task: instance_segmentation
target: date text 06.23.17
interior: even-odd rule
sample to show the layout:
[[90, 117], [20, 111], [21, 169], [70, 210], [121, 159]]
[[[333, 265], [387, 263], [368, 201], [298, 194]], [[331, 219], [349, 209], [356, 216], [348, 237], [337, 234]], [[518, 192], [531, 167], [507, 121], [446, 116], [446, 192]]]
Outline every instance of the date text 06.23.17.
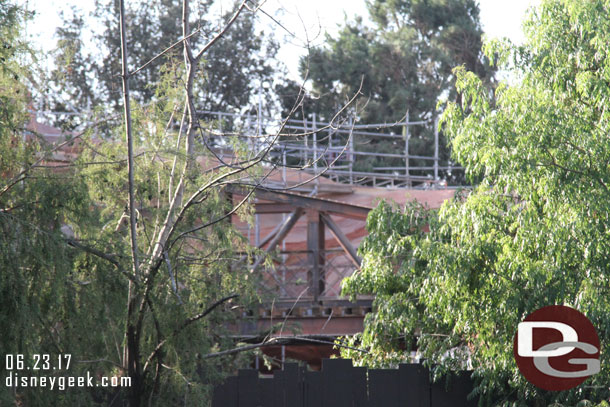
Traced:
[[27, 370], [42, 370], [46, 371], [59, 370], [69, 370], [71, 359], [72, 354], [61, 354], [57, 355], [43, 354], [32, 354], [30, 357], [22, 354], [6, 354], [5, 359], [5, 369], [8, 371], [16, 370], [20, 371]]

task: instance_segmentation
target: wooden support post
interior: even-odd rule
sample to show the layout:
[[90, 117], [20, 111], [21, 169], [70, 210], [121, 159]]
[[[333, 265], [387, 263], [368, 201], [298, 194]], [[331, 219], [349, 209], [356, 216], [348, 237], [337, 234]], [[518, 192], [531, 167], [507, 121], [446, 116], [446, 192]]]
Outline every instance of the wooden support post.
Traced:
[[324, 261], [323, 257], [325, 245], [324, 229], [324, 225], [321, 221], [319, 212], [314, 210], [307, 210], [307, 233], [308, 261], [310, 266], [309, 279], [309, 285], [311, 294], [316, 302], [325, 289], [324, 280], [324, 274], [323, 267]]

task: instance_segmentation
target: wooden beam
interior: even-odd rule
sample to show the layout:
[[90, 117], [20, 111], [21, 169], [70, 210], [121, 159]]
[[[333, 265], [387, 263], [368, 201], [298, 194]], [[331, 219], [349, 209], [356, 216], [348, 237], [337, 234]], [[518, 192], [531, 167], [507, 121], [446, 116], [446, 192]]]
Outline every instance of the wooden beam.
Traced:
[[259, 249], [264, 247], [267, 243], [273, 239], [273, 238], [278, 232], [281, 228], [283, 224], [284, 223], [279, 223], [260, 243], [258, 247]]
[[331, 232], [340, 245], [347, 254], [351, 261], [359, 268], [361, 264], [361, 258], [357, 254], [356, 248], [354, 248], [349, 240], [340, 228], [329, 215], [321, 213], [320, 217], [326, 226], [328, 226]]
[[[335, 215], [354, 219], [365, 220], [371, 208], [327, 199], [316, 198], [283, 191], [272, 191], [258, 187], [255, 192], [257, 198], [268, 201], [292, 205], [292, 206], [331, 213]], [[228, 188], [230, 188], [233, 193], [241, 195], [247, 194], [248, 190], [245, 188], [234, 186]]]
[[282, 241], [290, 231], [303, 213], [303, 210], [297, 207], [292, 213], [286, 220], [282, 225], [281, 229], [279, 230], [277, 234], [271, 241], [268, 246], [266, 250], [268, 252], [272, 251], [278, 243]]
[[254, 204], [255, 213], [260, 214], [271, 214], [286, 213], [290, 213], [294, 211], [295, 207], [292, 205], [280, 203], [261, 203], [259, 202]]
[[[270, 242], [268, 247], [265, 250], [265, 255], [272, 251], [276, 247], [278, 243], [282, 241], [296, 223], [300, 217], [303, 213], [303, 209], [297, 207], [294, 211], [286, 220], [282, 225], [280, 229]], [[260, 256], [255, 262], [252, 267], [250, 271], [255, 271], [263, 260], [265, 256]]]

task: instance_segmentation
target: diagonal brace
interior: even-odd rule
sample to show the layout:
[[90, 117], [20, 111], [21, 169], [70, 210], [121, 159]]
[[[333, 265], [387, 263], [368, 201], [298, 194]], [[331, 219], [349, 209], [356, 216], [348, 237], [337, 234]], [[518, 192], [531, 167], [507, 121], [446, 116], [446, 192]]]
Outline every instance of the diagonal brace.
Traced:
[[351, 261], [359, 268], [361, 264], [361, 259], [357, 254], [356, 250], [340, 228], [333, 220], [330, 216], [324, 213], [320, 213], [320, 217], [324, 223], [330, 230], [333, 235], [343, 249], [348, 255]]
[[250, 270], [251, 272], [256, 270], [267, 254], [274, 250], [278, 243], [282, 241], [294, 226], [299, 219], [303, 212], [302, 208], [296, 208], [290, 215], [282, 225], [277, 233], [271, 240], [268, 246], [265, 250], [265, 256], [258, 257], [253, 265]]

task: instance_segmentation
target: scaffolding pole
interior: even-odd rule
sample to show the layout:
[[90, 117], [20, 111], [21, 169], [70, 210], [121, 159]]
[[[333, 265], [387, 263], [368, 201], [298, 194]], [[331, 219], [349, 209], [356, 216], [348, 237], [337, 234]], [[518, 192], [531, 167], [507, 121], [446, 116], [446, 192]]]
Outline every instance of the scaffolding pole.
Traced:
[[438, 117], [436, 117], [434, 123], [434, 144], [435, 142], [434, 149], [434, 178], [435, 182], [439, 180], [438, 172], [439, 170], [439, 142], [438, 121]]
[[406, 178], [407, 186], [411, 187], [410, 177], [410, 173], [409, 150], [409, 141], [410, 137], [409, 124], [409, 111], [407, 110], [406, 116], [406, 120], [405, 124], [403, 128], [403, 133], [405, 140], [405, 174]]

